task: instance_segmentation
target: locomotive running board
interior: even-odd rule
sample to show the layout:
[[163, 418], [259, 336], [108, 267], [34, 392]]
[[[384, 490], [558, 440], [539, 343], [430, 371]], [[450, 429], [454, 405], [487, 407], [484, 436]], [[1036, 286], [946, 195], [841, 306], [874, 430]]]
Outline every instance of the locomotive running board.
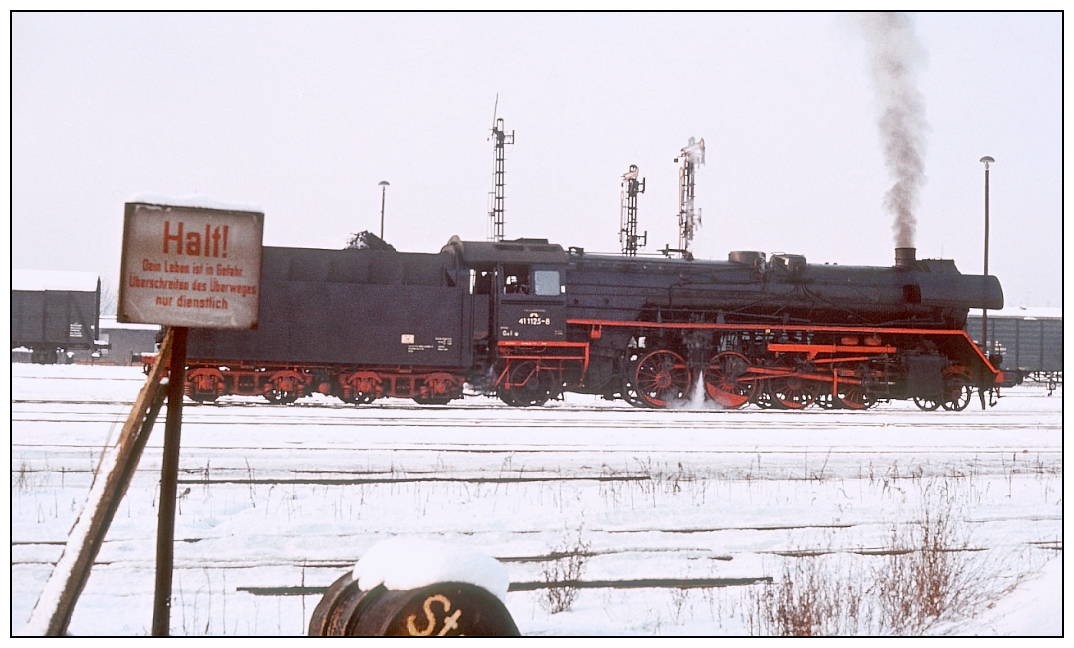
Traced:
[[861, 354], [875, 354], [896, 353], [898, 348], [891, 346], [843, 345], [800, 344], [771, 343], [767, 344], [768, 351], [779, 353], [807, 353], [811, 361], [816, 355], [823, 354], [854, 353]]
[[[905, 328], [893, 328], [858, 326], [810, 325], [794, 324], [736, 324], [623, 321], [592, 319], [567, 319], [567, 325], [590, 327], [591, 332], [599, 331], [601, 327], [638, 328], [645, 329], [751, 331], [770, 333], [774, 331], [789, 332], [818, 332], [885, 335], [916, 335], [949, 338], [953, 341], [964, 342], [986, 369], [992, 373], [995, 382], [1002, 382], [1003, 373], [993, 366], [985, 355], [964, 330]], [[863, 345], [854, 349], [859, 353], [878, 348]], [[599, 333], [594, 337], [600, 337]]]

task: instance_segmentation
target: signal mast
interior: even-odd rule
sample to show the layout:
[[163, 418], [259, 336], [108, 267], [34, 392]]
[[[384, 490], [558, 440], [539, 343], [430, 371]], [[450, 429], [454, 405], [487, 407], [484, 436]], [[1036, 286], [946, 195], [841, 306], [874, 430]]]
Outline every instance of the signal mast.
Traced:
[[514, 130], [508, 136], [504, 129], [504, 120], [496, 117], [496, 109], [498, 105], [498, 95], [497, 95], [491, 136], [494, 140], [495, 160], [494, 183], [494, 190], [490, 193], [491, 201], [491, 208], [489, 212], [490, 235], [488, 240], [501, 242], [504, 238], [504, 160], [505, 144], [514, 144]]
[[638, 180], [639, 171], [637, 165], [630, 165], [629, 170], [623, 177], [621, 197], [621, 213], [620, 238], [623, 256], [636, 256], [638, 249], [645, 246], [647, 242], [647, 231], [639, 237], [637, 233], [637, 195], [645, 192], [645, 179]]
[[678, 249], [671, 249], [667, 246], [661, 252], [668, 256], [673, 252], [677, 252], [685, 259], [692, 259], [693, 255], [688, 249], [694, 237], [695, 229], [701, 225], [701, 210], [694, 208], [696, 168], [705, 163], [705, 146], [703, 137], [698, 143], [691, 136], [687, 146], [681, 149], [679, 157], [675, 158], [675, 162], [681, 162], [679, 174], [679, 209], [678, 216], [679, 234]]

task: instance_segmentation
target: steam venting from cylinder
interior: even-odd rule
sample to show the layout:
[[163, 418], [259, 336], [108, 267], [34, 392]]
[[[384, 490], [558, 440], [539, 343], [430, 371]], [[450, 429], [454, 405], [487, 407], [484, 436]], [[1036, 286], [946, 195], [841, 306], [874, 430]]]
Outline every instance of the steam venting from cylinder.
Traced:
[[880, 115], [878, 123], [886, 166], [895, 182], [885, 196], [884, 204], [894, 217], [893, 229], [896, 248], [910, 248], [914, 246], [916, 219], [912, 212], [918, 201], [918, 191], [926, 180], [923, 161], [927, 126], [923, 98], [916, 86], [917, 71], [925, 56], [915, 34], [911, 18], [904, 12], [859, 13], [856, 17], [857, 25], [867, 41], [871, 62], [871, 69]]

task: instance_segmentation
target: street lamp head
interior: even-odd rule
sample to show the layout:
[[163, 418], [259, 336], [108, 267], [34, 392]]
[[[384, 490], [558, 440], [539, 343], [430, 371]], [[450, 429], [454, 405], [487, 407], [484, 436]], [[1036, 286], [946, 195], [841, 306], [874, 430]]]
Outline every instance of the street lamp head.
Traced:
[[380, 181], [378, 184], [382, 189], [381, 222], [380, 233], [380, 239], [383, 240], [384, 238], [384, 223], [385, 203], [386, 189], [389, 185], [389, 181]]
[[985, 156], [980, 159], [980, 162], [984, 163], [987, 171], [988, 167], [989, 169], [989, 164], [995, 162], [994, 158], [993, 158], [989, 156]]

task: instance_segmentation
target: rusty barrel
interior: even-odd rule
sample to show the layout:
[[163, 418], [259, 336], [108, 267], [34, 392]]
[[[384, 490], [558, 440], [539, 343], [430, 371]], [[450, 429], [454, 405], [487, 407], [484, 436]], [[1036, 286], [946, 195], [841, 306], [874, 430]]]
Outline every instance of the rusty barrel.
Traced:
[[439, 583], [412, 590], [388, 590], [382, 584], [364, 592], [353, 579], [353, 574], [349, 572], [332, 584], [314, 610], [309, 627], [309, 636], [520, 636], [517, 627], [505, 606], [496, 596], [481, 587], [459, 582]]

